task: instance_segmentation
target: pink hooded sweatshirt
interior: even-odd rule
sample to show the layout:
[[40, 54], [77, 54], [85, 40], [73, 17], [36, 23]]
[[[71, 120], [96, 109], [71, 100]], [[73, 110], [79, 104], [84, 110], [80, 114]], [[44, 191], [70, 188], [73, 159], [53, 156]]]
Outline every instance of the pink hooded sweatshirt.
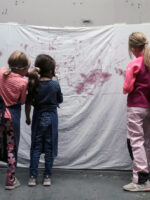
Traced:
[[146, 107], [144, 108], [150, 107], [150, 71], [144, 64], [144, 60], [142, 54], [140, 53], [135, 60], [131, 61], [128, 65], [127, 67], [125, 79], [123, 89], [123, 93], [126, 94], [128, 93], [127, 104], [127, 106], [132, 107]]

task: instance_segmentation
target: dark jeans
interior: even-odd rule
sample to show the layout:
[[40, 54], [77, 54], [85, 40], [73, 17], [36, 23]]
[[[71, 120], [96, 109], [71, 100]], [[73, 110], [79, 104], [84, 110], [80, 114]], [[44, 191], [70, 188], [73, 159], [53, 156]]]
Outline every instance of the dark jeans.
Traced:
[[42, 152], [42, 150], [44, 150], [45, 156], [45, 164], [44, 177], [46, 176], [51, 177], [51, 170], [53, 166], [53, 163], [54, 159], [52, 155], [52, 136], [51, 125], [50, 114], [47, 112], [43, 112], [45, 113], [42, 113], [40, 118], [40, 122], [37, 134], [36, 133], [34, 144], [31, 149], [30, 156], [30, 178], [32, 175], [35, 179], [37, 177], [38, 173], [38, 167], [40, 156]]

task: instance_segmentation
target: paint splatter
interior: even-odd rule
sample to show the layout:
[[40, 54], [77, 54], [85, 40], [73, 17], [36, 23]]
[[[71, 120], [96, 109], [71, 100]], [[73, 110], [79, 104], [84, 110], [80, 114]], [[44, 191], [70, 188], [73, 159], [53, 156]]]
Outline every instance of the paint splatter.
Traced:
[[87, 86], [90, 85], [94, 85], [94, 87], [98, 86], [99, 84], [102, 85], [109, 80], [112, 74], [108, 73], [102, 71], [102, 69], [94, 69], [96, 70], [92, 70], [89, 75], [81, 74], [80, 74], [83, 79], [83, 81], [81, 82], [75, 87], [77, 95], [78, 94], [80, 94], [88, 90]]
[[49, 50], [55, 50], [57, 49], [52, 46], [51, 45], [50, 43], [49, 45]]
[[119, 68], [115, 68], [115, 72], [121, 76], [125, 77], [125, 70], [123, 70]]
[[24, 48], [25, 52], [26, 51], [29, 45], [27, 44], [20, 43], [22, 44], [19, 45], [23, 48]]
[[25, 52], [28, 46], [28, 44], [25, 44], [24, 47]]

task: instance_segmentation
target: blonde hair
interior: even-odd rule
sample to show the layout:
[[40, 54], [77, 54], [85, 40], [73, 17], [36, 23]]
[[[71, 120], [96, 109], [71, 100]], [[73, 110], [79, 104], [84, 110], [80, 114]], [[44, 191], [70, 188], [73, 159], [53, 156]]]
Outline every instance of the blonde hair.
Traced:
[[129, 42], [128, 44], [129, 48], [129, 52], [130, 58], [132, 54], [131, 49], [134, 48], [138, 48], [140, 52], [142, 52], [144, 60], [144, 63], [146, 67], [150, 70], [150, 46], [148, 45], [148, 41], [146, 36], [144, 36], [146, 35], [140, 32], [133, 32], [129, 37]]
[[24, 53], [20, 51], [14, 51], [10, 56], [8, 60], [8, 64], [10, 69], [4, 72], [4, 75], [9, 75], [12, 70], [22, 70], [30, 66], [30, 62], [31, 64], [29, 57]]

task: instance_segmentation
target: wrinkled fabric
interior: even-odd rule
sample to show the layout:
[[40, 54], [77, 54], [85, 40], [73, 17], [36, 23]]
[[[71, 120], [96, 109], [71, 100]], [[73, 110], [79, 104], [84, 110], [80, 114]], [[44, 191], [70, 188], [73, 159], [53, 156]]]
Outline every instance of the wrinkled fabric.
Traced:
[[[128, 53], [128, 38], [130, 34], [136, 30], [143, 32], [147, 35], [150, 41], [150, 24], [119, 24], [107, 26], [89, 27], [66, 27], [62, 28], [54, 27], [39, 27], [24, 25], [0, 24], [0, 57], [1, 67], [6, 65], [9, 56], [14, 50], [18, 49], [26, 53], [31, 59], [31, 66], [30, 70], [33, 69], [35, 59], [38, 54], [44, 53], [53, 57], [56, 61], [56, 74], [58, 77], [64, 97], [64, 102], [58, 110], [59, 126], [58, 155], [54, 163], [54, 167], [58, 168], [79, 169], [118, 169], [122, 170], [131, 169], [132, 163], [127, 150], [126, 143], [126, 96], [122, 94], [122, 89], [124, 81], [124, 75], [128, 64], [130, 60]], [[26, 125], [25, 120], [24, 109], [22, 109], [21, 130], [21, 134], [18, 157], [19, 156], [18, 164], [24, 168], [29, 166], [31, 138], [31, 127]], [[40, 167], [44, 166], [42, 156], [41, 158]]]

